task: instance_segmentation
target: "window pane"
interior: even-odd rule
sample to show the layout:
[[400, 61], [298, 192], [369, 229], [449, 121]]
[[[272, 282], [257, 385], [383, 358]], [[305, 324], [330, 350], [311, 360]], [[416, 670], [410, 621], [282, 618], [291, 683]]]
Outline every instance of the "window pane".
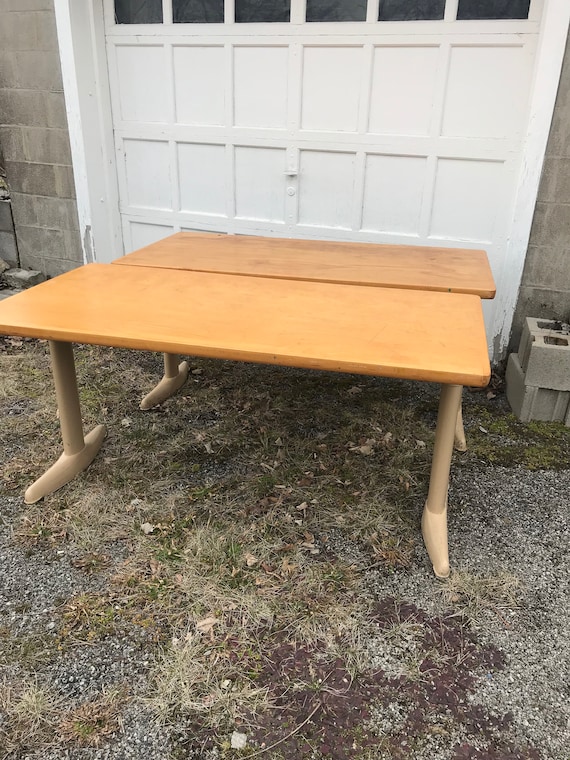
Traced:
[[306, 13], [306, 22], [332, 21], [366, 21], [366, 0], [307, 0]]
[[224, 0], [173, 0], [173, 21], [176, 23], [223, 23], [224, 19]]
[[485, 19], [528, 19], [530, 0], [459, 0], [457, 20]]
[[289, 22], [290, 18], [290, 0], [236, 0], [235, 5], [235, 18], [236, 22]]
[[445, 0], [381, 0], [380, 5], [379, 20], [384, 21], [419, 20], [436, 20], [443, 19], [445, 4]]
[[115, 0], [115, 23], [120, 24], [135, 24], [162, 23], [163, 19], [162, 12], [162, 0]]

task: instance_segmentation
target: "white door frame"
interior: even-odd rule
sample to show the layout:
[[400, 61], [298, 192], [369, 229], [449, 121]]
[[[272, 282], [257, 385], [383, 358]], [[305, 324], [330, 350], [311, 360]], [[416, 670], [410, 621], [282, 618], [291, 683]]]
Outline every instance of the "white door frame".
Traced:
[[[107, 262], [121, 255], [123, 251], [108, 74], [103, 13], [103, 0], [54, 0], [69, 129], [84, 261]], [[551, 124], [570, 22], [570, 3], [566, 0], [545, 0], [539, 36], [533, 88], [531, 96], [527, 135], [522, 146], [521, 173], [515, 197], [503, 272], [497, 276], [498, 291], [495, 318], [491, 334], [494, 362], [502, 359], [506, 350], [523, 270], [546, 147]], [[538, 1], [532, 0], [531, 17]]]
[[109, 262], [123, 254], [122, 236], [114, 145], [113, 128], [104, 31], [103, 0], [54, 0], [64, 90], [71, 148], [80, 231], [84, 262]]

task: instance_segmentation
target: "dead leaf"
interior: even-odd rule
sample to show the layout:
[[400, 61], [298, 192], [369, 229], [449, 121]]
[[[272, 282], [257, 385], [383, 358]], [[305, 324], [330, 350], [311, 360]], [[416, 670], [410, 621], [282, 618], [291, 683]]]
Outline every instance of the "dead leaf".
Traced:
[[362, 387], [360, 386], [355, 385], [348, 389], [347, 393], [350, 395], [356, 395], [362, 392]]
[[282, 561], [281, 570], [282, 574], [291, 575], [298, 569], [298, 565], [289, 562], [288, 558], [285, 557]]
[[214, 627], [219, 621], [215, 616], [211, 616], [201, 620], [196, 623], [196, 628], [198, 632], [203, 633], [211, 633]]
[[145, 535], [147, 535], [151, 534], [155, 530], [155, 526], [147, 522], [144, 523], [140, 525], [141, 529]]
[[252, 554], [248, 552], [247, 551], [244, 555], [246, 562], [247, 567], [251, 567], [257, 564], [259, 560]]
[[131, 424], [131, 419], [128, 417], [126, 417], [121, 420], [121, 425], [125, 427], [129, 427]]

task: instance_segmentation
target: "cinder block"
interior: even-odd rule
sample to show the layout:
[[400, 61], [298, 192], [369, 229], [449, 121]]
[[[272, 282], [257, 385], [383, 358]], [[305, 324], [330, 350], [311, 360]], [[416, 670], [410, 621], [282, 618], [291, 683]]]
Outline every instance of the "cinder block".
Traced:
[[12, 215], [11, 205], [10, 201], [6, 200], [0, 200], [0, 231], [5, 232], [13, 232], [14, 227]]
[[46, 280], [46, 276], [42, 273], [38, 271], [33, 271], [21, 269], [11, 269], [4, 272], [3, 277], [9, 288], [17, 289], [24, 288], [28, 288], [38, 284]]
[[54, 277], [67, 272], [81, 265], [81, 262], [75, 262], [58, 259], [54, 259], [50, 258], [45, 260], [44, 265], [46, 274], [51, 277]]
[[40, 252], [44, 258], [50, 257], [61, 258], [65, 258], [65, 244], [64, 233], [60, 230], [37, 227], [17, 226], [17, 237], [20, 254], [23, 259]]
[[3, 50], [10, 51], [33, 50], [38, 49], [37, 27], [35, 14], [16, 12], [4, 13], [0, 27], [0, 44]]
[[5, 89], [0, 89], [0, 111], [2, 123], [6, 125], [35, 125], [40, 126], [48, 124], [52, 125], [53, 120], [48, 120], [47, 101], [53, 95], [55, 99], [63, 98], [63, 93], [44, 93], [36, 91], [18, 89], [14, 89], [12, 85]]
[[0, 143], [5, 161], [21, 161], [25, 160], [25, 155], [22, 131], [19, 126], [10, 125], [0, 127]]
[[43, 123], [46, 126], [51, 127], [68, 129], [67, 115], [66, 110], [64, 92], [46, 92], [44, 95], [44, 101], [46, 112], [46, 117]]
[[56, 181], [54, 194], [61, 198], [75, 198], [75, 188], [73, 170], [71, 166], [63, 166], [57, 165], [53, 167], [55, 174], [55, 179]]
[[518, 354], [520, 365], [525, 377], [525, 381], [527, 385], [561, 391], [570, 391], [570, 326], [563, 323], [554, 321], [527, 317], [524, 324]]
[[0, 231], [0, 258], [12, 266], [19, 264], [18, 263], [18, 249], [16, 239], [14, 232], [4, 231]]
[[506, 395], [513, 411], [520, 420], [526, 422], [531, 420], [548, 421], [566, 421], [568, 417], [570, 404], [570, 392], [560, 391], [535, 387], [525, 383], [525, 375], [521, 368], [517, 354], [512, 353], [509, 357], [506, 375]]
[[71, 154], [68, 134], [66, 130], [51, 128], [26, 127], [22, 128], [23, 148], [26, 160], [32, 162], [71, 165]]
[[76, 202], [72, 199], [54, 198], [16, 193], [12, 193], [12, 205], [14, 220], [17, 225], [26, 226], [48, 227], [52, 229], [75, 230], [79, 228]]
[[55, 166], [47, 164], [35, 164], [23, 162], [6, 162], [6, 170], [12, 192], [38, 195], [53, 196], [56, 192], [56, 181]]
[[11, 75], [13, 79], [12, 85], [22, 89], [56, 91], [62, 91], [63, 88], [59, 55], [56, 51], [42, 51], [28, 50], [10, 53]]

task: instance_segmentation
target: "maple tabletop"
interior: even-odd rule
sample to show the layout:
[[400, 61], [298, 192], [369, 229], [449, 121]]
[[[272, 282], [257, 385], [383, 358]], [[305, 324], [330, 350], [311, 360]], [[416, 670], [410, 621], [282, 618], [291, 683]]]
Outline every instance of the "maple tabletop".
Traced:
[[486, 299], [494, 297], [496, 290], [486, 251], [467, 249], [288, 239], [195, 232], [179, 232], [112, 262], [123, 265], [197, 271], [338, 283], [473, 294]]
[[0, 332], [5, 334], [210, 357], [484, 387], [491, 375], [480, 298], [470, 295], [279, 279], [104, 264], [88, 264], [0, 302]]

